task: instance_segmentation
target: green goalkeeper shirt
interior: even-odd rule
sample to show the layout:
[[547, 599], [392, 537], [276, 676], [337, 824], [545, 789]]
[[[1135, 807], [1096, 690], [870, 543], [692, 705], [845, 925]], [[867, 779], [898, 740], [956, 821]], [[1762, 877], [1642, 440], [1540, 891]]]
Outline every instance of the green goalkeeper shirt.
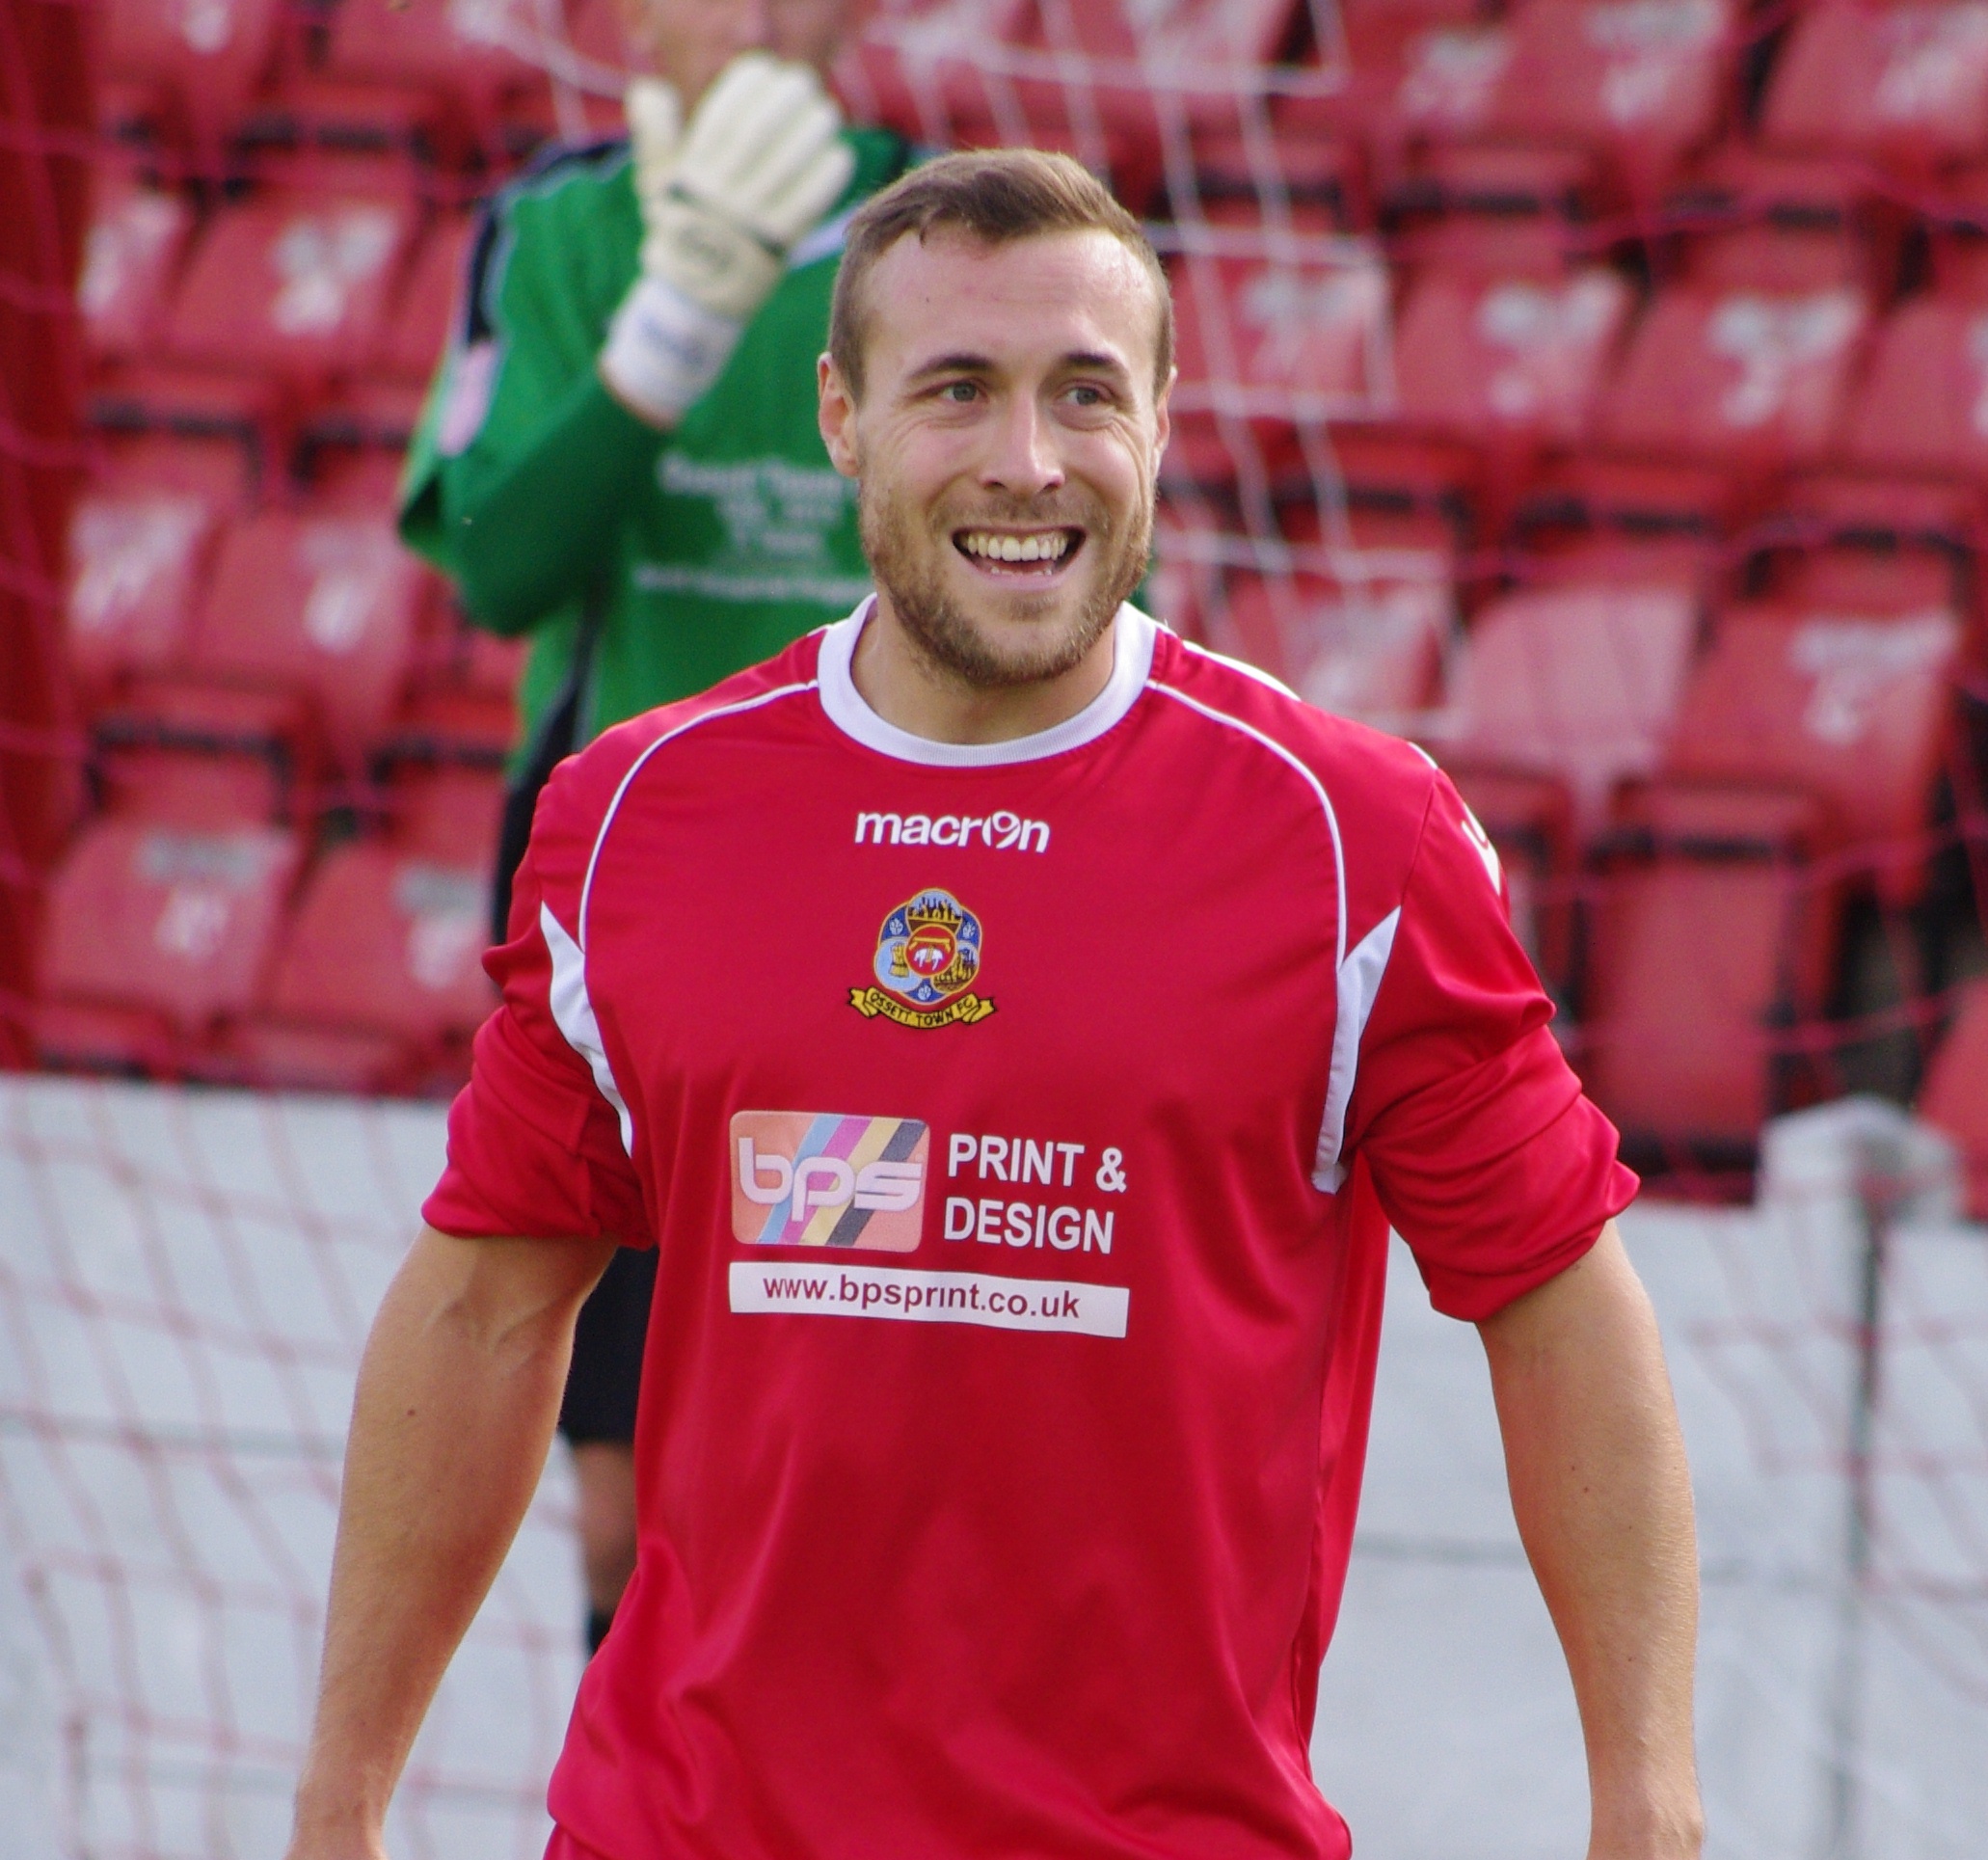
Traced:
[[591, 670], [578, 714], [578, 740], [651, 707], [701, 690], [850, 609], [868, 589], [851, 485], [830, 467], [817, 428], [815, 377], [845, 226], [853, 207], [910, 165], [909, 146], [886, 130], [846, 130], [858, 166], [845, 198], [793, 251], [780, 284], [758, 312], [718, 379], [667, 436], [627, 412], [601, 385], [595, 366], [610, 319], [637, 274], [642, 227], [625, 140], [556, 151], [488, 203], [472, 245], [464, 306], [409, 454], [399, 512], [402, 537], [454, 579], [473, 621], [501, 635], [531, 632], [534, 641], [519, 697], [524, 739], [570, 676], [581, 614], [591, 604], [601, 616]]

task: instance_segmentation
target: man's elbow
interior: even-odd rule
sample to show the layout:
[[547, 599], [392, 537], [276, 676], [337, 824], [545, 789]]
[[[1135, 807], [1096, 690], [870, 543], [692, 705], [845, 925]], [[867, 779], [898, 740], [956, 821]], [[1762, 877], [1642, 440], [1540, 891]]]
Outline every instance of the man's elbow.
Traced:
[[514, 1372], [567, 1348], [578, 1310], [614, 1253], [612, 1240], [463, 1239], [424, 1227], [395, 1283], [417, 1329], [449, 1349], [486, 1361], [501, 1372]]

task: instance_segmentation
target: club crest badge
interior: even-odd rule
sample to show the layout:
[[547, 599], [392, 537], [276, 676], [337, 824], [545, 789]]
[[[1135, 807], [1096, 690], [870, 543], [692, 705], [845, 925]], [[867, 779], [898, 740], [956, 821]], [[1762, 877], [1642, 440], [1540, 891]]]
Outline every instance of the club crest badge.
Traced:
[[946, 890], [932, 889], [922, 892], [890, 913], [882, 926], [873, 963], [875, 984], [851, 989], [849, 1004], [868, 1019], [880, 1015], [906, 1027], [923, 1028], [980, 1022], [993, 1012], [995, 1003], [972, 991], [981, 963], [982, 932], [980, 920]]

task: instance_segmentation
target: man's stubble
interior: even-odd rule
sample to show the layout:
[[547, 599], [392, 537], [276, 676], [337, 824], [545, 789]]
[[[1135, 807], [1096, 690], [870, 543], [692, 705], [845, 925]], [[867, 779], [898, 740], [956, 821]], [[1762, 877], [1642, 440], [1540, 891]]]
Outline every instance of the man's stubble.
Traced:
[[[930, 668], [981, 691], [1049, 682], [1071, 670], [1086, 658], [1144, 575], [1150, 555], [1153, 524], [1150, 499], [1138, 504], [1133, 523], [1116, 532], [1108, 515], [1088, 498], [1076, 509], [1020, 505], [1002, 510], [979, 510], [969, 519], [946, 522], [929, 552], [925, 551], [901, 503], [877, 496], [866, 480], [858, 486], [859, 538], [879, 588], [887, 595], [913, 646]], [[1028, 647], [1007, 651], [991, 639], [944, 587], [941, 550], [951, 550], [953, 531], [975, 524], [1025, 526], [1082, 525], [1086, 548], [1100, 551], [1105, 568], [1064, 624], [1051, 618], [1063, 602], [1060, 596], [1008, 596], [1010, 609], [1032, 625]]]

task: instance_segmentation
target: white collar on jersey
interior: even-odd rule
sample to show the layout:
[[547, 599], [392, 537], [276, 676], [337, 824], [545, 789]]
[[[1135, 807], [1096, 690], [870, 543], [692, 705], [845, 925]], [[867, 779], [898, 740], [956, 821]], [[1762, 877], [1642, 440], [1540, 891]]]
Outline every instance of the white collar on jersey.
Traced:
[[1108, 732], [1126, 714], [1146, 685], [1154, 649], [1158, 623], [1129, 604], [1121, 605], [1115, 619], [1114, 668], [1105, 688], [1079, 713], [1047, 730], [1025, 737], [988, 743], [959, 744], [929, 740], [903, 730], [877, 715], [856, 688], [850, 669], [859, 635], [874, 603], [872, 595], [847, 617], [822, 630], [818, 674], [821, 706], [832, 723], [854, 740], [888, 756], [907, 762], [946, 767], [989, 767], [1037, 760], [1085, 745]]

